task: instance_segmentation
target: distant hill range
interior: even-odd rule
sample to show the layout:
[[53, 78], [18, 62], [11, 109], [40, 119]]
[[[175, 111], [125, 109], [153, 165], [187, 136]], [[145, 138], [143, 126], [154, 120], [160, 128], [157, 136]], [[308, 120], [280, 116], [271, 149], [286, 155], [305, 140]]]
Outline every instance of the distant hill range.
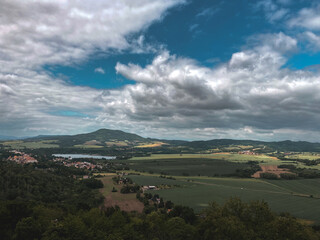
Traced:
[[[129, 148], [133, 147], [138, 148], [175, 148], [188, 149], [191, 151], [201, 150], [202, 151], [208, 150], [213, 151], [218, 148], [221, 151], [244, 151], [249, 149], [257, 151], [293, 151], [298, 152], [302, 151], [309, 152], [320, 152], [320, 143], [312, 143], [304, 141], [290, 141], [270, 142], [247, 140], [219, 139], [204, 141], [193, 141], [171, 140], [164, 140], [145, 138], [135, 134], [124, 132], [120, 130], [101, 129], [90, 133], [71, 135], [39, 136], [21, 140], [19, 144], [20, 148], [24, 143], [28, 149], [28, 144], [34, 147], [38, 141], [40, 149], [47, 145], [51, 147], [76, 148], [96, 149], [103, 148]], [[10, 147], [14, 148], [13, 143]]]
[[29, 137], [21, 137], [7, 136], [0, 135], [0, 141], [11, 140], [24, 139]]
[[114, 146], [121, 146], [125, 147], [126, 146], [137, 145], [145, 143], [149, 143], [153, 142], [150, 139], [144, 138], [138, 135], [124, 132], [120, 130], [101, 129], [90, 133], [79, 134], [75, 135], [45, 136], [39, 136], [27, 139], [25, 141], [44, 140], [48, 140], [57, 141], [60, 146], [68, 147], [77, 146], [83, 145], [83, 147], [87, 146], [88, 148], [91, 146], [101, 147]]

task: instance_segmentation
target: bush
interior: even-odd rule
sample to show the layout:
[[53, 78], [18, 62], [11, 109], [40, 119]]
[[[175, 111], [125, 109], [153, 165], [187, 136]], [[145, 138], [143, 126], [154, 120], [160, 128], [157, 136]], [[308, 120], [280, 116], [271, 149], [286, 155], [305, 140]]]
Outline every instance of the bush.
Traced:
[[292, 173], [282, 173], [281, 172], [280, 177], [287, 180], [292, 180], [297, 179], [297, 175]]
[[279, 179], [277, 175], [273, 173], [270, 173], [266, 172], [264, 173], [260, 173], [260, 177], [266, 179], [276, 180]]
[[126, 185], [122, 187], [120, 191], [122, 194], [135, 193], [136, 193], [140, 190], [140, 186], [136, 185]]
[[102, 188], [104, 186], [101, 180], [96, 179], [92, 178], [90, 179], [86, 179], [82, 181], [84, 185], [85, 184], [88, 187], [94, 189]]

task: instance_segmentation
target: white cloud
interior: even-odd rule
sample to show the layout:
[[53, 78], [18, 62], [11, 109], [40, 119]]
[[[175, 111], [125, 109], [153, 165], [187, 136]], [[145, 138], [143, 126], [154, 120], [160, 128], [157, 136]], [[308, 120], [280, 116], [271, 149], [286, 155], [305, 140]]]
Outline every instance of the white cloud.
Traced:
[[[0, 126], [3, 135], [68, 134], [84, 131], [88, 131], [103, 127], [133, 131], [144, 136], [174, 138], [218, 138], [226, 137], [235, 138], [276, 139], [297, 137], [318, 140], [319, 132], [320, 77], [305, 71], [294, 71], [282, 67], [286, 61], [286, 54], [295, 50], [297, 46], [297, 40], [282, 33], [256, 36], [251, 44], [241, 52], [234, 53], [229, 61], [216, 67], [210, 68], [202, 66], [193, 59], [172, 55], [167, 51], [162, 51], [149, 65], [142, 67], [135, 64], [116, 64], [116, 72], [136, 83], [116, 90], [102, 90], [73, 86], [62, 80], [53, 78], [42, 69], [43, 64], [71, 64], [78, 61], [82, 61], [96, 50], [107, 51], [111, 49], [118, 51], [126, 49], [139, 52], [146, 46], [143, 35], [134, 40], [128, 40], [127, 35], [142, 30], [161, 17], [165, 10], [181, 1], [149, 1], [145, 0], [133, 1], [119, 1], [115, 4], [110, 1], [96, 1], [88, 3], [84, 1], [10, 1], [0, 0]], [[58, 116], [60, 111], [79, 113], [77, 117]]]
[[[185, 135], [192, 135], [196, 129], [211, 129], [211, 138], [231, 136], [238, 138], [244, 137], [269, 139], [276, 138], [289, 137], [290, 133], [295, 134], [302, 130], [319, 132], [316, 122], [320, 120], [319, 112], [317, 107], [320, 102], [318, 94], [320, 83], [320, 77], [304, 71], [293, 71], [282, 67], [286, 60], [283, 54], [296, 48], [297, 40], [280, 33], [271, 35], [259, 36], [263, 43], [247, 50], [233, 54], [229, 62], [216, 68], [201, 67], [191, 59], [178, 57], [165, 52], [155, 58], [151, 64], [143, 68], [133, 64], [125, 65], [118, 63], [116, 69], [118, 73], [137, 82], [137, 84], [125, 87], [121, 92], [109, 92], [104, 98], [104, 102], [109, 102], [105, 107], [106, 112], [111, 109], [119, 115], [124, 116], [124, 121], [137, 122], [143, 122], [154, 129], [171, 129], [171, 133], [181, 131], [176, 129], [184, 129]], [[111, 117], [109, 115], [101, 116], [102, 119]], [[164, 135], [165, 131], [159, 134]], [[203, 138], [205, 134], [200, 134]]]
[[114, 49], [121, 50], [129, 48], [130, 44], [126, 37], [127, 35], [141, 30], [149, 26], [153, 21], [161, 19], [162, 15], [164, 11], [182, 1], [178, 0], [152, 1], [143, 0], [131, 1], [117, 1], [116, 5], [113, 1], [106, 1], [98, 0], [93, 2], [71, 0], [69, 1], [44, 1], [38, 0], [32, 1], [8, 0], [2, 0], [0, 11], [0, 54], [2, 58], [8, 61], [17, 61], [25, 67], [34, 67], [52, 63], [69, 64], [75, 61], [83, 61], [90, 54], [97, 50], [107, 51], [109, 49]]
[[[0, 0], [0, 110], [0, 127], [3, 131], [17, 136], [35, 134], [62, 133], [83, 131], [93, 125], [95, 129], [99, 124], [90, 119], [84, 118], [71, 118], [52, 115], [51, 112], [58, 112], [62, 110], [72, 110], [92, 116], [96, 116], [101, 107], [99, 96], [103, 91], [89, 88], [72, 86], [61, 80], [53, 78], [42, 69], [44, 65], [53, 64], [69, 65], [80, 61], [85, 61], [87, 57], [97, 51], [121, 51], [127, 49], [133, 51], [142, 47], [143, 39], [128, 39], [127, 36], [145, 29], [154, 21], [160, 20], [168, 8], [183, 2], [179, 0], [157, 0], [153, 1], [143, 0], [132, 1], [128, 0], [122, 0], [118, 2], [98, 0], [92, 2], [73, 0], [68, 1], [40, 0], [31, 1], [13, 0]], [[47, 132], [36, 132], [35, 129], [48, 129]]]
[[255, 6], [256, 9], [262, 9], [265, 13], [266, 18], [269, 22], [273, 23], [280, 20], [284, 19], [288, 15], [289, 11], [288, 9], [283, 7], [279, 5], [280, 2], [280, 4], [284, 5], [289, 4], [289, 2], [285, 0], [279, 1], [277, 2], [273, 0], [261, 0], [256, 3]]
[[307, 31], [305, 32], [304, 32], [303, 36], [309, 43], [309, 48], [314, 51], [319, 51], [320, 49], [320, 36], [313, 33], [314, 32]]
[[105, 74], [105, 72], [103, 68], [99, 67], [97, 68], [95, 68], [94, 71], [96, 73]]
[[293, 28], [294, 27], [301, 27], [310, 30], [319, 31], [320, 29], [320, 5], [309, 8], [305, 8], [299, 11], [299, 12], [296, 17], [291, 18], [288, 22], [288, 26]]
[[221, 9], [218, 7], [211, 7], [213, 8], [208, 8], [204, 9], [197, 14], [196, 17], [202, 17], [209, 18], [213, 16], [218, 13]]
[[190, 24], [189, 31], [192, 32], [198, 28], [199, 26], [199, 24], [192, 24], [191, 26]]

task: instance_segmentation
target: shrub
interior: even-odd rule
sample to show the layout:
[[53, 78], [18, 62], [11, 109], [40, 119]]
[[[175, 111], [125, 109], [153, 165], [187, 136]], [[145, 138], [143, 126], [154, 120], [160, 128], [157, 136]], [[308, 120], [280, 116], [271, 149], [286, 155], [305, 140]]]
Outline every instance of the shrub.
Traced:
[[260, 177], [262, 178], [274, 180], [279, 179], [277, 175], [273, 173], [266, 172], [264, 173], [260, 173]]

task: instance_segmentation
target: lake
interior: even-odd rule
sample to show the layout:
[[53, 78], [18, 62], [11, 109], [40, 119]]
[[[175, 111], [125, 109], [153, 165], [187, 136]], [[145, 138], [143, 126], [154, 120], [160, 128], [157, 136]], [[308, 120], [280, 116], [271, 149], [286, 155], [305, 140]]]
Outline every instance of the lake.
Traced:
[[82, 158], [99, 159], [103, 159], [112, 160], [117, 158], [114, 156], [104, 156], [94, 155], [78, 154], [51, 154], [55, 157], [60, 157], [67, 158], [71, 157], [73, 159]]

